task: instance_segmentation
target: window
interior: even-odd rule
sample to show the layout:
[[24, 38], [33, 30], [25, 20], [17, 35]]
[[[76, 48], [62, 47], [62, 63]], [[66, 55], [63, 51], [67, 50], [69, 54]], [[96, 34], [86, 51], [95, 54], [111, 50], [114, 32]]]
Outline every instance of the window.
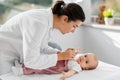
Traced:
[[9, 18], [19, 13], [20, 12], [31, 9], [36, 8], [47, 8], [51, 6], [53, 2], [53, 0], [0, 0], [0, 24], [2, 24]]
[[91, 0], [92, 8], [92, 15], [97, 15], [98, 11], [99, 11], [99, 7], [102, 5], [106, 5], [107, 8], [110, 8], [114, 10], [115, 12], [114, 16], [120, 18], [120, 0]]
[[101, 6], [105, 6], [105, 9], [109, 9], [108, 8], [113, 10], [114, 11], [113, 16], [114, 20], [114, 24], [116, 24], [120, 25], [120, 0], [91, 0], [91, 6], [92, 10], [91, 8], [92, 12], [91, 10], [92, 16], [92, 22], [96, 23], [97, 21], [98, 16], [99, 18], [98, 14], [100, 13], [100, 8]]
[[[9, 18], [19, 13], [20, 12], [31, 9], [36, 8], [46, 8], [51, 7], [51, 5], [57, 0], [0, 0], [0, 24], [2, 24]], [[94, 23], [98, 22], [97, 21], [99, 10], [100, 6], [102, 5], [106, 5], [108, 9], [109, 8], [112, 8], [114, 11], [114, 23], [116, 24], [120, 24], [120, 0], [63, 0], [67, 3], [72, 2], [77, 2], [81, 5], [84, 10], [86, 15], [86, 19], [85, 21], [86, 23], [90, 23], [92, 21]]]

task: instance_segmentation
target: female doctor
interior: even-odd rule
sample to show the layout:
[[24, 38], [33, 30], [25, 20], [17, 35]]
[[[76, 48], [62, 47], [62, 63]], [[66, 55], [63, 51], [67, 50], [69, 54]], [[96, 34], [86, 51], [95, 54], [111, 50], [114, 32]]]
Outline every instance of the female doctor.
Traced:
[[82, 9], [78, 4], [74, 3], [65, 4], [63, 1], [57, 1], [55, 5], [54, 5], [52, 9], [48, 9], [44, 10], [38, 9], [30, 10], [19, 14], [15, 16], [2, 25], [0, 29], [0, 74], [4, 74], [10, 72], [11, 72], [11, 67], [15, 65], [15, 60], [17, 60], [21, 63], [24, 63], [26, 67], [32, 68], [35, 69], [43, 69], [54, 66], [56, 65], [57, 61], [62, 60], [68, 60], [73, 59], [76, 53], [74, 49], [68, 49], [64, 51], [60, 51], [49, 46], [48, 47], [48, 42], [50, 38], [52, 30], [54, 29], [58, 29], [62, 34], [70, 33], [68, 32], [74, 32], [76, 28], [84, 22], [85, 18], [85, 17], [84, 13]]

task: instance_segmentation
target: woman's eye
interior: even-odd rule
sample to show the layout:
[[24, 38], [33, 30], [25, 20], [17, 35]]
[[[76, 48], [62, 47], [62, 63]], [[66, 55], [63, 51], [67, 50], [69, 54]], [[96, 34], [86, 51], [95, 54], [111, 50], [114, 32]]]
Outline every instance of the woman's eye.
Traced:
[[78, 26], [74, 25], [72, 26], [75, 28]]
[[78, 27], [78, 25], [75, 26]]
[[75, 28], [74, 24], [73, 27]]

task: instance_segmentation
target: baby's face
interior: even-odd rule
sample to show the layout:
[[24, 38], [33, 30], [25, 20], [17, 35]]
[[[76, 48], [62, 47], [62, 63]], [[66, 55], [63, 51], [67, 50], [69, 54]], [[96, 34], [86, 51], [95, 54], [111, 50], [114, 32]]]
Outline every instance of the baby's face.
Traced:
[[98, 60], [96, 56], [92, 53], [88, 53], [81, 55], [78, 59], [77, 61], [80, 65], [83, 70], [87, 70], [91, 69], [96, 68], [97, 64], [98, 64]]

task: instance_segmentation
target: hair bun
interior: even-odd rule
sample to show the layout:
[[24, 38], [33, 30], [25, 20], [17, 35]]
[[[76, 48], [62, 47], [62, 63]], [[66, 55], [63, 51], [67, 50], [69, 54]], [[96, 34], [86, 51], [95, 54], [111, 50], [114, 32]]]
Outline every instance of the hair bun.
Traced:
[[64, 1], [61, 1], [60, 0], [56, 1], [56, 2], [52, 9], [53, 9], [53, 13], [56, 14], [60, 13], [65, 4]]

